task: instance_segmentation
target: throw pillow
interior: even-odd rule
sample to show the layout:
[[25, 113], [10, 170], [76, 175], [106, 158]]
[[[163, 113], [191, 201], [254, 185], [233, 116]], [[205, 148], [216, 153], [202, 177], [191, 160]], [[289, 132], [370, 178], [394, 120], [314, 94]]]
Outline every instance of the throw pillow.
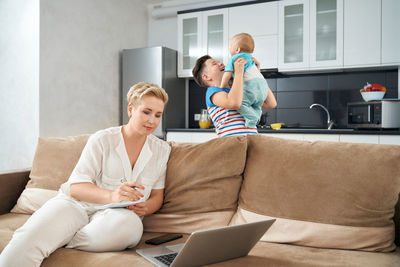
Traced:
[[31, 214], [39, 208], [49, 199], [55, 196], [61, 184], [67, 181], [80, 157], [80, 155], [90, 135], [80, 135], [61, 138], [39, 138], [30, 174], [30, 179], [25, 189], [21, 195], [12, 211], [13, 212]]

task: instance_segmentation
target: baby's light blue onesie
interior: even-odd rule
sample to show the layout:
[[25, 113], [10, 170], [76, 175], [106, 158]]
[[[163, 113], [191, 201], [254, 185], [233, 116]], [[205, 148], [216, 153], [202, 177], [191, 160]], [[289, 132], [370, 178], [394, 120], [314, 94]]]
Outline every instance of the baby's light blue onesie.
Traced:
[[245, 65], [244, 74], [243, 95], [243, 99], [242, 104], [238, 111], [245, 119], [245, 126], [255, 128], [261, 116], [262, 112], [261, 108], [263, 103], [267, 97], [268, 93], [268, 83], [258, 69], [255, 63], [252, 59], [252, 53], [239, 53], [232, 56], [229, 60], [225, 67], [225, 71], [229, 71], [233, 72], [234, 68], [233, 64], [236, 58], [240, 57], [245, 59], [247, 62]]

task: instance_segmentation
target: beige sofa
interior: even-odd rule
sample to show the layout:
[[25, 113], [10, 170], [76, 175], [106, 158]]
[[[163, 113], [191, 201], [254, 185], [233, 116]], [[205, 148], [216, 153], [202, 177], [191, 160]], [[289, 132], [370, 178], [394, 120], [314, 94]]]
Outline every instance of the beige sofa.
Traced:
[[[172, 149], [168, 165], [164, 205], [158, 212], [144, 219], [145, 232], [139, 247], [146, 247], [144, 240], [164, 232], [185, 232], [184, 238], [171, 243], [179, 243], [187, 238], [187, 234], [195, 230], [254, 221], [267, 218], [277, 218], [276, 222], [251, 251], [248, 256], [216, 264], [214, 266], [400, 266], [400, 243], [400, 206], [398, 199], [400, 188], [400, 146], [340, 143], [295, 141], [257, 135], [222, 138], [199, 144], [189, 143], [170, 143]], [[0, 251], [6, 246], [14, 231], [24, 223], [34, 211], [55, 194], [60, 184], [67, 179], [75, 164], [88, 136], [39, 139], [32, 170], [0, 174]], [[63, 248], [59, 248], [41, 266], [152, 266], [132, 249], [119, 252], [92, 253]]]

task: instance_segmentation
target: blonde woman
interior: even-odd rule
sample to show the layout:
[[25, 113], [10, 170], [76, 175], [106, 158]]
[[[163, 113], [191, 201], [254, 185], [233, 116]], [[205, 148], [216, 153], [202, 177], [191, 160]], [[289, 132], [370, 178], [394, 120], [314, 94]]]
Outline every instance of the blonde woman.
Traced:
[[[140, 240], [143, 232], [142, 217], [155, 212], [161, 207], [163, 199], [166, 167], [170, 151], [169, 145], [165, 142], [152, 135], [159, 124], [163, 113], [164, 107], [168, 100], [165, 90], [154, 84], [142, 82], [133, 86], [129, 91], [127, 97], [129, 103], [127, 109], [129, 120], [127, 124], [119, 127], [114, 127], [98, 131], [90, 137], [76, 166], [67, 182], [61, 186], [58, 195], [33, 214], [25, 224], [15, 232], [13, 238], [0, 255], [0, 266], [40, 266], [43, 259], [62, 246], [88, 251], [98, 252], [103, 251], [117, 251], [136, 246]], [[137, 201], [138, 199], [144, 202], [125, 208], [121, 208], [98, 210], [94, 208], [99, 205], [124, 201]]]

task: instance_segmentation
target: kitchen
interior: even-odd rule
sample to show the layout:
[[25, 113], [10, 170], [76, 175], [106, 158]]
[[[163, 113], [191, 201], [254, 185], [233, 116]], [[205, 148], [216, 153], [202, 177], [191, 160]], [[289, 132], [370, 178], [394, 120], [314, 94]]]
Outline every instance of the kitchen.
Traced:
[[[227, 58], [229, 39], [236, 32], [250, 32], [256, 40], [255, 56], [261, 63], [262, 72], [278, 101], [278, 107], [265, 113], [259, 128], [261, 134], [303, 140], [319, 140], [389, 144], [400, 144], [399, 129], [368, 130], [347, 130], [347, 102], [364, 102], [359, 91], [367, 82], [381, 84], [387, 88], [384, 98], [399, 98], [400, 36], [398, 32], [400, 22], [398, 16], [400, 6], [397, 0], [291, 1], [267, 1], [223, 0], [209, 1], [175, 0], [164, 1], [158, 0], [125, 0], [111, 3], [107, 0], [68, 1], [27, 0], [17, 2], [3, 1], [0, 5], [0, 14], [4, 21], [0, 26], [4, 42], [0, 44], [3, 60], [0, 69], [2, 128], [0, 136], [2, 150], [1, 155], [0, 171], [31, 167], [38, 137], [61, 137], [94, 132], [100, 129], [121, 124], [124, 115], [122, 64], [123, 50], [150, 47], [163, 47], [182, 52], [179, 28], [185, 16], [205, 17], [211, 13], [219, 26], [222, 17], [223, 30], [213, 31], [216, 36], [214, 50], [190, 49], [198, 54], [192, 55], [191, 63], [200, 55], [207, 53], [222, 53], [221, 59]], [[197, 87], [190, 75], [191, 67], [184, 68], [177, 66], [178, 80], [185, 85], [179, 92], [179, 119], [166, 117], [167, 121], [172, 121], [174, 125], [163, 125], [167, 140], [202, 142], [216, 137], [213, 129], [200, 129], [197, 120], [201, 112], [205, 108], [204, 97], [205, 90]], [[295, 27], [285, 35], [282, 11], [287, 4], [295, 7], [287, 19], [303, 18], [302, 30]], [[285, 37], [299, 40], [303, 32], [302, 45], [290, 45], [286, 50], [294, 52], [289, 56], [284, 54]], [[309, 107], [314, 103], [325, 105], [335, 123], [330, 131], [326, 130], [327, 114], [321, 107]], [[256, 25], [232, 19], [242, 14], [250, 14], [253, 19], [264, 21]], [[323, 38], [336, 41], [334, 46], [317, 41], [320, 35], [310, 34], [318, 28]], [[207, 38], [200, 37], [206, 35], [205, 24], [208, 19], [202, 19], [203, 24], [197, 30], [204, 29], [197, 40], [206, 42]], [[270, 123], [286, 123], [280, 130], [267, 129]], [[321, 3], [321, 17], [313, 13], [316, 3]], [[327, 26], [319, 26], [311, 21], [324, 20], [328, 17]], [[304, 62], [284, 62], [297, 60], [295, 55], [301, 55]], [[332, 1], [338, 4], [334, 12], [329, 5]], [[299, 5], [303, 7], [304, 15], [295, 14], [299, 9]], [[311, 53], [314, 48], [321, 52]], [[333, 13], [336, 17], [335, 21], [331, 19]], [[331, 32], [333, 24], [337, 29]], [[336, 60], [331, 59], [336, 53]]]
[[[232, 3], [220, 6], [207, 6], [202, 8], [188, 5], [178, 12], [178, 76], [186, 78], [186, 89], [187, 99], [185, 128], [167, 128], [167, 140], [177, 141], [200, 142], [216, 137], [213, 129], [199, 129], [199, 119], [201, 110], [206, 108], [204, 100], [206, 89], [199, 88], [191, 77], [191, 70], [197, 57], [207, 53], [223, 62], [227, 61], [229, 40], [235, 33], [248, 32], [254, 37], [256, 46], [254, 56], [261, 61], [262, 72], [278, 101], [278, 107], [264, 112], [258, 127], [260, 133], [280, 137], [303, 140], [318, 140], [391, 144], [400, 144], [398, 122], [391, 126], [381, 127], [379, 125], [359, 127], [348, 122], [347, 103], [364, 102], [360, 91], [368, 82], [386, 86], [385, 99], [397, 99], [399, 94], [399, 71], [400, 53], [394, 44], [399, 44], [399, 36], [396, 29], [399, 22], [395, 11], [400, 8], [396, 1], [369, 1], [365, 6], [363, 1], [252, 1], [245, 3]], [[280, 130], [271, 130], [270, 124], [284, 122]], [[391, 117], [398, 117], [398, 105], [393, 103], [396, 107], [391, 113]], [[329, 120], [333, 129], [326, 130]], [[310, 108], [315, 103], [323, 106]], [[369, 18], [366, 22], [364, 16]]]

